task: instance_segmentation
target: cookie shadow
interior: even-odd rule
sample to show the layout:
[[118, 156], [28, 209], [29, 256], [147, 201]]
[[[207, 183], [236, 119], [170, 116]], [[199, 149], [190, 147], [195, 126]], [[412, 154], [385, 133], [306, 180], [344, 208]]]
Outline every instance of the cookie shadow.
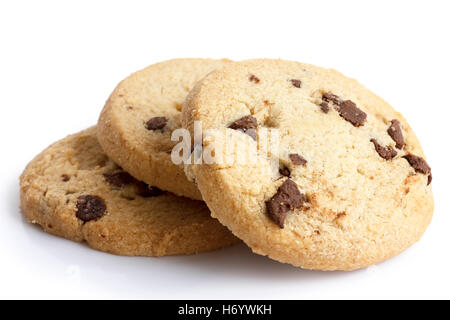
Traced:
[[[255, 254], [243, 243], [237, 244], [230, 247], [211, 252], [185, 256], [174, 256], [154, 258], [146, 257], [128, 257], [118, 256], [90, 249], [86, 243], [77, 243], [45, 233], [39, 226], [28, 223], [21, 213], [20, 204], [19, 182], [17, 180], [8, 184], [6, 209], [11, 219], [12, 227], [22, 234], [26, 243], [33, 243], [34, 251], [22, 254], [32, 256], [34, 260], [45, 259], [49, 262], [55, 262], [70, 265], [76, 261], [77, 265], [88, 274], [92, 272], [102, 274], [105, 280], [112, 275], [125, 281], [133, 281], [138, 278], [145, 282], [150, 282], [156, 279], [169, 279], [187, 284], [194, 278], [199, 276], [211, 279], [226, 278], [232, 283], [238, 283], [244, 279], [248, 281], [279, 282], [311, 282], [322, 281], [338, 277], [344, 277], [350, 274], [345, 272], [327, 272], [307, 270], [278, 262], [267, 257]], [[39, 241], [42, 245], [35, 245]]]
[[179, 268], [181, 263], [187, 269], [201, 270], [207, 274], [217, 276], [224, 276], [239, 279], [243, 278], [248, 279], [269, 281], [272, 280], [281, 281], [285, 280], [289, 281], [296, 280], [296, 281], [332, 278], [346, 275], [346, 272], [327, 272], [302, 269], [291, 265], [278, 262], [267, 257], [253, 253], [244, 243], [240, 243], [231, 247], [212, 252], [183, 257], [171, 257], [159, 258], [166, 260], [167, 264], [173, 263]]
[[4, 190], [4, 196], [3, 194], [5, 212], [12, 221], [16, 223], [18, 222], [23, 223], [27, 222], [22, 213], [20, 206], [20, 188], [19, 173], [16, 179], [9, 179], [4, 182], [7, 186]]

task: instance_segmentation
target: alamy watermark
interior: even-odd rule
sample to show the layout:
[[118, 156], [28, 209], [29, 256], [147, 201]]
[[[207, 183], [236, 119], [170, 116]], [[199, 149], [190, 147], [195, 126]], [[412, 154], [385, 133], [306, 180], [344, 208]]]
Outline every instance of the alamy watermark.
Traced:
[[269, 162], [273, 170], [278, 170], [279, 148], [280, 139], [279, 130], [274, 128], [259, 128], [258, 131], [251, 129], [245, 131], [222, 128], [223, 129], [213, 129], [203, 130], [202, 121], [194, 121], [193, 135], [186, 129], [181, 128], [173, 131], [171, 137], [172, 141], [178, 142], [172, 150], [171, 155], [172, 162], [178, 165], [183, 164], [187, 165], [216, 164], [227, 166], [238, 165], [254, 165], [260, 162]]

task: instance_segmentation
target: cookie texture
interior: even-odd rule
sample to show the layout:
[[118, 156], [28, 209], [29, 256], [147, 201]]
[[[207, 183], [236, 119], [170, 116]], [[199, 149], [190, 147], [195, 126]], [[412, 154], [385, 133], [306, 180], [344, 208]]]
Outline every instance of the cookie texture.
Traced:
[[[215, 217], [256, 252], [276, 260], [309, 269], [330, 270], [353, 270], [383, 261], [401, 252], [420, 239], [432, 217], [433, 201], [431, 186], [431, 170], [416, 136], [404, 118], [387, 103], [355, 80], [346, 77], [336, 71], [291, 61], [259, 59], [233, 63], [208, 75], [191, 91], [183, 107], [182, 124], [192, 132], [194, 121], [202, 121], [203, 130], [218, 129], [203, 138], [204, 149], [219, 150], [225, 144], [239, 145], [241, 149], [262, 151], [254, 162], [216, 163], [189, 165], [186, 170], [196, 181], [204, 199]], [[261, 138], [262, 131], [279, 134], [279, 147], [266, 147]], [[257, 131], [252, 138], [247, 131], [248, 124]], [[274, 170], [269, 159], [277, 159], [278, 170]], [[229, 156], [240, 152], [226, 150], [222, 154]]]
[[86, 241], [92, 248], [119, 255], [140, 256], [157, 256], [191, 254], [218, 249], [235, 243], [237, 239], [216, 220], [210, 217], [209, 211], [203, 202], [183, 198], [147, 185], [131, 177], [104, 154], [95, 136], [95, 127], [70, 136], [52, 145], [31, 161], [20, 178], [21, 204], [22, 210], [28, 221], [40, 225], [46, 232], [79, 242]]
[[201, 200], [200, 193], [194, 184], [186, 179], [182, 166], [174, 164], [171, 160], [171, 149], [179, 142], [171, 140], [172, 131], [181, 127], [181, 110], [183, 101], [196, 82], [213, 70], [227, 64], [228, 60], [194, 59], [176, 59], [155, 64], [133, 74], [121, 82], [115, 89], [107, 101], [98, 121], [98, 138], [101, 145], [109, 157], [136, 178], [178, 195]]

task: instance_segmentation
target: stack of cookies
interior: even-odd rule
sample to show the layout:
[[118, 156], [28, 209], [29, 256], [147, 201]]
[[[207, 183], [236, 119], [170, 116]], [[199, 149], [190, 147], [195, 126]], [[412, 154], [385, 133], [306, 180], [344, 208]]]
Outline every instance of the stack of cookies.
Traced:
[[21, 177], [21, 200], [23, 213], [30, 222], [38, 224], [47, 232], [76, 241], [86, 241], [92, 248], [120, 255], [155, 256], [192, 254], [219, 249], [242, 241], [258, 254], [303, 268], [321, 270], [352, 270], [378, 263], [399, 253], [418, 241], [430, 222], [433, 211], [431, 172], [417, 138], [405, 119], [387, 103], [357, 82], [335, 71], [292, 61], [259, 59], [237, 62], [203, 59], [177, 59], [155, 64], [133, 74], [118, 84], [107, 101], [95, 126], [56, 142], [30, 162]]

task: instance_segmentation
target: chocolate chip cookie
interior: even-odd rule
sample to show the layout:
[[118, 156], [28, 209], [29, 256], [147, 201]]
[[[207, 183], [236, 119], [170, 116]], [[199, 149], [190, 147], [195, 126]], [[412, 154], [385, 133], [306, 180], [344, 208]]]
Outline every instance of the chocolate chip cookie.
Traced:
[[109, 98], [102, 112], [98, 122], [98, 138], [101, 145], [109, 157], [133, 176], [141, 180], [178, 195], [200, 200], [201, 196], [195, 185], [186, 179], [182, 165], [174, 164], [171, 159], [171, 151], [178, 141], [171, 141], [171, 135], [174, 130], [181, 127], [180, 117], [182, 104], [186, 96], [195, 83], [210, 72], [226, 64], [228, 60], [194, 59], [176, 59], [155, 64], [133, 74], [119, 84]]
[[[433, 210], [433, 199], [431, 187], [431, 170], [418, 140], [407, 121], [386, 102], [353, 79], [348, 78], [336, 71], [296, 62], [277, 60], [260, 59], [232, 63], [208, 75], [191, 91], [184, 104], [182, 117], [183, 127], [193, 132], [194, 121], [201, 121], [203, 131], [214, 129], [203, 140], [203, 150], [222, 150], [225, 156], [233, 156], [232, 151], [222, 148], [224, 144], [239, 145], [241, 150], [268, 150], [262, 154], [256, 153], [256, 161], [226, 163], [212, 162], [187, 166], [187, 171], [196, 181], [203, 197], [215, 217], [256, 252], [276, 260], [309, 269], [332, 270], [353, 270], [374, 264], [396, 255], [420, 239], [431, 219]], [[278, 133], [279, 143], [269, 148], [264, 147], [262, 132]], [[278, 165], [274, 171], [271, 164], [274, 157]]]
[[157, 256], [190, 254], [218, 249], [236, 243], [237, 239], [215, 219], [211, 218], [206, 205], [202, 202], [179, 197], [137, 180], [118, 166], [104, 154], [96, 138], [96, 128], [91, 128], [76, 134], [72, 135], [52, 145], [30, 162], [20, 179], [22, 210], [28, 221], [40, 225], [46, 232], [79, 242], [86, 241], [91, 248], [119, 255], [140, 256]]

